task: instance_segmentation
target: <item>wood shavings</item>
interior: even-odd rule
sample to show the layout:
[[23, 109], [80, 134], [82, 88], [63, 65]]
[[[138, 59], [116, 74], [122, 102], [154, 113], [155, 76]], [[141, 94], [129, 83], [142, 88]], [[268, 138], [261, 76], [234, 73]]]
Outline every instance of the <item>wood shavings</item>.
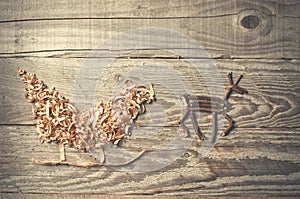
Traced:
[[[42, 142], [55, 142], [60, 144], [60, 156], [62, 161], [58, 162], [53, 162], [49, 161], [43, 162], [35, 160], [37, 164], [55, 165], [62, 164], [67, 165], [88, 167], [89, 166], [118, 166], [128, 164], [143, 154], [144, 150], [139, 154], [139, 156], [128, 162], [119, 164], [110, 164], [104, 163], [105, 155], [101, 145], [111, 142], [117, 146], [125, 136], [130, 134], [131, 125], [138, 115], [145, 112], [145, 103], [151, 103], [154, 99], [155, 94], [152, 83], [149, 88], [142, 86], [130, 85], [126, 80], [124, 89], [118, 95], [114, 97], [106, 103], [101, 100], [94, 110], [77, 111], [68, 100], [64, 97], [53, 87], [49, 88], [44, 84], [42, 80], [37, 79], [36, 75], [32, 73], [28, 73], [22, 69], [18, 69], [19, 76], [25, 85], [26, 99], [33, 104], [33, 113], [36, 120], [36, 126], [39, 133], [39, 137]], [[99, 148], [100, 159], [100, 163], [91, 163], [81, 164], [65, 162], [64, 151], [63, 145], [65, 144], [87, 152], [91, 149]]]
[[79, 149], [84, 150], [84, 146], [77, 132], [75, 127], [73, 118], [77, 111], [69, 102], [66, 98], [61, 95], [54, 87], [49, 88], [44, 84], [42, 80], [37, 79], [35, 74], [31, 73], [28, 73], [20, 68], [18, 71], [21, 79], [25, 83], [26, 98], [28, 101], [34, 104], [33, 107], [34, 118], [36, 119], [36, 126], [39, 133], [39, 137], [41, 141], [62, 143]]

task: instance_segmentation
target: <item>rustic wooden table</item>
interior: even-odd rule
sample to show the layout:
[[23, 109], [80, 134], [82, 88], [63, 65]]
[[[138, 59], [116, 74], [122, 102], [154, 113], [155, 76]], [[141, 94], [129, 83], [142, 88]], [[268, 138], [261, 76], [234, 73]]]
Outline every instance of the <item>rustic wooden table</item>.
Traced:
[[[300, 157], [298, 153], [300, 149], [300, 103], [299, 35], [300, 29], [300, 4], [298, 0], [286, 0], [252, 1], [240, 0], [158, 1], [129, 0], [125, 1], [85, 1], [81, 0], [67, 1], [27, 1], [17, 0], [15, 1], [1, 1], [0, 28], [1, 41], [0, 58], [1, 75], [0, 104], [0, 131], [1, 135], [0, 164], [0, 196], [4, 198], [42, 198], [58, 197], [69, 198], [102, 197], [106, 198], [183, 197], [213, 196], [228, 197], [236, 196], [243, 197], [300, 196]], [[174, 30], [195, 39], [209, 54], [222, 76], [220, 80], [227, 84], [226, 74], [231, 71], [236, 75], [245, 74], [240, 85], [248, 89], [249, 94], [243, 96], [234, 94], [228, 103], [230, 116], [236, 121], [236, 128], [226, 137], [219, 137], [214, 147], [205, 157], [199, 157], [199, 148], [202, 142], [198, 140], [192, 132], [193, 141], [190, 147], [174, 161], [165, 167], [155, 171], [136, 173], [109, 168], [79, 168], [67, 166], [44, 166], [33, 164], [31, 158], [59, 160], [58, 145], [39, 142], [31, 112], [31, 105], [26, 102], [23, 95], [23, 85], [17, 75], [16, 68], [21, 67], [35, 73], [50, 86], [55, 86], [65, 96], [72, 99], [75, 80], [82, 64], [92, 49], [96, 48], [100, 41], [127, 30], [142, 27], [160, 27]], [[135, 59], [117, 59], [112, 74], [122, 73], [120, 67], [142, 63], [163, 63], [172, 66], [183, 73], [193, 84], [197, 84], [197, 77], [189, 71], [188, 64], [170, 54], [136, 53]], [[170, 122], [163, 130], [162, 136], [153, 136], [153, 140], [149, 139], [134, 139], [126, 141], [126, 145], [149, 147], [168, 139], [177, 128], [176, 123]], [[181, 114], [158, 88], [158, 101], [166, 107], [170, 121], [179, 119]], [[88, 153], [83, 153], [67, 147], [67, 158], [76, 161], [84, 161], [92, 159]], [[198, 120], [205, 132], [210, 123], [210, 115], [206, 115]], [[149, 131], [149, 125], [147, 128], [139, 127], [138, 132]], [[148, 119], [141, 117], [141, 123]], [[154, 124], [150, 130], [156, 130]]]

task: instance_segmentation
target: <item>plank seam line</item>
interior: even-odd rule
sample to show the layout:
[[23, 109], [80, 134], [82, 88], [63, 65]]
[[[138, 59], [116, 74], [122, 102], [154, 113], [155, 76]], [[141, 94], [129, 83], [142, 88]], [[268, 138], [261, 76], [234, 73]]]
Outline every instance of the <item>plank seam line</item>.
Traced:
[[[250, 58], [236, 57], [228, 58], [224, 58], [221, 56], [218, 56], [214, 57], [209, 57], [209, 59], [218, 60], [262, 60], [271, 61], [269, 60], [276, 61], [288, 61], [292, 62], [296, 61], [300, 61], [300, 58], [294, 58], [290, 57], [286, 58], [275, 58], [277, 57], [271, 58], [258, 58], [254, 57]], [[68, 58], [81, 59], [85, 58], [89, 59], [100, 58], [113, 58], [111, 57], [94, 57], [76, 56], [69, 57], [59, 56], [0, 56], [1, 59], [9, 59], [28, 58], [38, 58], [42, 59], [55, 58]], [[180, 59], [173, 57], [138, 57], [134, 58], [132, 57], [129, 59], [168, 59], [173, 60], [177, 59], [180, 60]], [[186, 59], [197, 59], [201, 60], [202, 59], [206, 60], [208, 58], [202, 58], [188, 57], [183, 58]], [[127, 57], [119, 57], [122, 58], [129, 58]]]
[[198, 19], [205, 18], [215, 18], [229, 16], [235, 15], [240, 13], [242, 11], [235, 13], [227, 14], [212, 16], [181, 16], [175, 17], [177, 16], [157, 17], [110, 17], [112, 18], [106, 17], [72, 17], [68, 18], [64, 17], [58, 18], [60, 17], [54, 18], [40, 18], [24, 19], [4, 20], [0, 21], [0, 23], [7, 23], [22, 22], [41, 21], [55, 21], [74, 20], [136, 20], [155, 19], [195, 19], [200, 18]]
[[[139, 20], [156, 19], [160, 20], [167, 19], [200, 19], [215, 18], [231, 16], [237, 15], [246, 10], [251, 10], [249, 9], [245, 9], [238, 12], [218, 15], [212, 16], [213, 15], [205, 16], [180, 16], [176, 17], [176, 16], [156, 17], [110, 17], [112, 18], [106, 17], [72, 17], [68, 18], [64, 17], [58, 18], [40, 18], [24, 19], [4, 20], [0, 21], [0, 25], [2, 23], [9, 23], [24, 22], [43, 21], [53, 21], [82, 20]], [[287, 18], [291, 18], [296, 19], [300, 18], [300, 16], [292, 16], [282, 15], [270, 14], [266, 14], [266, 15], [274, 17]]]
[[[46, 50], [26, 51], [14, 52], [10, 52], [0, 53], [0, 58], [22, 58], [26, 57], [49, 58], [53, 58], [53, 57], [57, 58], [65, 56], [64, 54], [55, 55], [43, 56], [30, 56], [30, 54], [46, 53], [61, 52], [65, 53], [72, 52], [89, 52], [93, 51], [94, 53], [95, 49], [91, 49], [87, 48], [85, 49], [62, 49]], [[249, 57], [245, 58], [236, 56], [230, 56], [218, 55], [220, 56], [210, 57], [208, 58], [215, 59], [242, 59], [240, 60], [249, 59], [255, 59], [260, 60], [265, 59], [270, 60], [288, 60], [286, 61], [296, 60], [300, 58], [298, 57], [282, 57], [264, 58], [260, 58], [252, 57], [254, 58]], [[176, 57], [172, 56], [166, 57], [145, 56], [143, 57], [139, 56], [133, 57], [135, 56], [129, 58], [134, 59], [152, 58], [173, 59], [179, 59], [182, 57]], [[90, 57], [82, 56], [68, 56], [71, 58], [88, 58]], [[100, 52], [105, 50], [109, 50], [110, 49], [97, 49], [96, 51]], [[197, 58], [198, 59], [202, 57], [183, 57], [189, 59]], [[158, 49], [154, 49], [148, 48], [150, 49], [143, 49], [146, 50], [160, 50]], [[108, 56], [104, 57], [104, 56], [100, 58], [111, 58]], [[125, 50], [129, 51], [132, 49], [127, 49]], [[208, 57], [204, 57], [205, 60]], [[91, 57], [89, 58], [93, 58], [95, 57]], [[125, 57], [123, 58], [127, 58], [129, 57]]]
[[[300, 130], [300, 126], [297, 126], [293, 127], [236, 127], [236, 129], [240, 129], [255, 130], [281, 130], [279, 131], [286, 130]], [[22, 124], [13, 123], [9, 124], [0, 124], [0, 127], [11, 126], [16, 126], [14, 127], [23, 126], [30, 126], [34, 127], [37, 125], [35, 124]], [[145, 126], [141, 125], [140, 128], [150, 127], [157, 128], [163, 128], [161, 127], [170, 128], [179, 128], [180, 126], [149, 126]]]

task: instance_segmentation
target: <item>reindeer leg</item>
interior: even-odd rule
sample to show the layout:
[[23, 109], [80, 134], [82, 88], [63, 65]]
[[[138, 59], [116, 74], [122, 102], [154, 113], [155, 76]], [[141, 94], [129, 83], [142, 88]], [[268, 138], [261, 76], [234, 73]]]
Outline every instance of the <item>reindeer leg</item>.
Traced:
[[212, 115], [212, 129], [213, 127], [212, 132], [212, 143], [215, 143], [217, 138], [218, 130], [218, 114], [215, 112], [213, 112]]
[[183, 130], [184, 135], [185, 137], [189, 137], [189, 131], [185, 124], [184, 123], [186, 119], [187, 119], [189, 115], [191, 110], [190, 109], [190, 102], [189, 95], [183, 95], [184, 100], [185, 98], [186, 107], [184, 111], [183, 117], [182, 118], [179, 123]]
[[198, 125], [198, 123], [195, 115], [193, 111], [190, 111], [190, 116], [194, 129], [196, 133], [196, 134], [200, 140], [205, 140], [205, 137], [202, 133]]
[[191, 112], [189, 108], [187, 107], [185, 110], [184, 115], [180, 121], [179, 123], [181, 128], [183, 129], [183, 132], [185, 137], [189, 137], [189, 131], [185, 124], [184, 123], [187, 118], [188, 117], [190, 112]]
[[224, 136], [228, 135], [229, 131], [233, 128], [234, 120], [227, 114], [225, 114], [225, 118], [228, 120], [229, 124], [229, 126], [223, 131], [222, 136]]

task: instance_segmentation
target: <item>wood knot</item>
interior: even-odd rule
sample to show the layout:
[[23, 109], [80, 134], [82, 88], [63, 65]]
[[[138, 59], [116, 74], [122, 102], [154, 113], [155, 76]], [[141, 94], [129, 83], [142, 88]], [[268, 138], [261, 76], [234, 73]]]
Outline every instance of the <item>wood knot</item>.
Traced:
[[269, 11], [265, 9], [261, 8], [263, 10], [258, 10], [254, 9], [250, 10], [245, 10], [239, 13], [236, 19], [237, 25], [239, 27], [236, 32], [237, 36], [238, 34], [242, 35], [242, 37], [238, 37], [237, 39], [244, 43], [252, 41], [267, 35], [272, 31], [273, 24], [271, 15]]
[[241, 23], [242, 26], [247, 29], [253, 29], [257, 28], [260, 22], [259, 18], [257, 16], [251, 15], [247, 15], [249, 16], [244, 16], [246, 17], [242, 18]]

